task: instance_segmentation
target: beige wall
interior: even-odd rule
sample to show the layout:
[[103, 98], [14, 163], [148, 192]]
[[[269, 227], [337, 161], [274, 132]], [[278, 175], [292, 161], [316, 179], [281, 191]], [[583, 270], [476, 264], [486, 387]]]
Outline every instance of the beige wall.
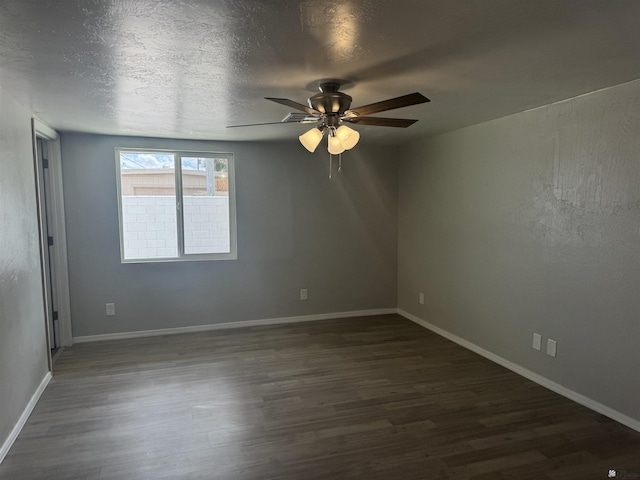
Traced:
[[[400, 166], [398, 296], [399, 307], [491, 352], [639, 421], [640, 417], [640, 241], [640, 80], [574, 99], [416, 142], [403, 151]], [[557, 359], [532, 349], [533, 332], [558, 341]], [[418, 304], [419, 291], [425, 293], [425, 305]]]
[[47, 351], [39, 247], [38, 227], [36, 213], [33, 155], [29, 112], [16, 103], [4, 90], [0, 89], [0, 190], [0, 426], [0, 447], [4, 443], [48, 370]]

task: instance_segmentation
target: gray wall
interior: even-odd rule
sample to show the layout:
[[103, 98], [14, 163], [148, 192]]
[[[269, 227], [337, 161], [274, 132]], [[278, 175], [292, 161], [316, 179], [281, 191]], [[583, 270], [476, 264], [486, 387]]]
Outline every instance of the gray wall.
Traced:
[[[313, 156], [296, 143], [229, 143], [121, 137], [68, 133], [61, 136], [73, 330], [74, 336], [177, 327], [277, 317], [396, 307], [397, 213], [397, 168], [396, 149], [360, 146], [344, 155], [343, 173], [328, 179], [328, 154], [319, 151]], [[238, 260], [134, 264], [120, 264], [114, 151], [115, 147], [131, 147], [223, 151], [231, 151], [235, 154], [238, 228]], [[106, 302], [116, 303], [116, 317], [105, 317]], [[299, 288], [309, 288], [309, 301], [299, 301]]]
[[36, 211], [33, 157], [29, 112], [17, 104], [4, 90], [0, 89], [0, 190], [0, 446], [4, 443], [40, 383], [48, 371], [47, 350], [39, 252], [38, 228]]
[[[503, 118], [411, 144], [402, 154], [399, 177], [398, 307], [560, 384], [640, 421], [640, 80], [553, 105]], [[557, 359], [532, 349], [531, 344], [534, 331], [559, 342]], [[419, 291], [426, 293], [425, 306], [418, 303]]]

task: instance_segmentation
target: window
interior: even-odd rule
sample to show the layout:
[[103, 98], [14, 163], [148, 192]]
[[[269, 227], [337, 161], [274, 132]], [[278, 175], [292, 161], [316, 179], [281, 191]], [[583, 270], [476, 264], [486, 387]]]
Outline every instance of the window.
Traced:
[[122, 149], [116, 149], [117, 177], [121, 256], [121, 262], [155, 262], [162, 261], [236, 259], [236, 229], [233, 155], [227, 153], [193, 152], [177, 152], [153, 150]]

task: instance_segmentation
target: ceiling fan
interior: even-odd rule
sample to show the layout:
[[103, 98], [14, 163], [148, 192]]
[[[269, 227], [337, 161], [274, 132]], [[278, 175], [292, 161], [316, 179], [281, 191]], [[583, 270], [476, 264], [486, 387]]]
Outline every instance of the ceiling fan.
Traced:
[[328, 131], [328, 149], [330, 154], [336, 155], [354, 147], [357, 143], [360, 137], [359, 133], [345, 124], [354, 124], [406, 128], [418, 121], [414, 119], [408, 119], [372, 117], [368, 115], [427, 102], [431, 101], [421, 94], [417, 92], [355, 108], [351, 108], [352, 97], [340, 91], [341, 87], [353, 86], [350, 82], [344, 80], [329, 79], [318, 81], [320, 92], [307, 99], [308, 106], [288, 99], [267, 97], [266, 99], [292, 108], [305, 113], [291, 112], [282, 121], [252, 124], [227, 126], [230, 128], [289, 123], [308, 124], [317, 124], [313, 128], [299, 137], [300, 143], [311, 152], [314, 152], [324, 135]]

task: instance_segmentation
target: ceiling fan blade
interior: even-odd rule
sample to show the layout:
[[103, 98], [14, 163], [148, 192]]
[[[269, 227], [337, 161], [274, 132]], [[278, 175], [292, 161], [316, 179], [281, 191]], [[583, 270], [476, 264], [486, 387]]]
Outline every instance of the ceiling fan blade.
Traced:
[[321, 117], [316, 116], [303, 113], [295, 112], [291, 112], [284, 118], [283, 118], [282, 122], [291, 123], [301, 123], [305, 124], [312, 123], [316, 123], [321, 120]]
[[378, 117], [347, 117], [342, 119], [344, 121], [356, 124], [365, 125], [392, 127], [406, 128], [417, 122], [419, 120], [411, 119], [388, 118]]
[[257, 123], [252, 124], [234, 125], [227, 126], [226, 128], [233, 128], [244, 127], [257, 126], [268, 125], [281, 124], [302, 123], [312, 123], [310, 122], [288, 122], [280, 121], [278, 122]]
[[364, 116], [376, 113], [395, 109], [423, 103], [431, 101], [428, 98], [417, 92], [410, 94], [363, 106], [354, 108], [347, 110], [346, 114], [354, 113], [355, 115]]
[[265, 97], [265, 99], [287, 106], [307, 113], [313, 115], [321, 115], [321, 112], [307, 106], [288, 99], [279, 98]]

